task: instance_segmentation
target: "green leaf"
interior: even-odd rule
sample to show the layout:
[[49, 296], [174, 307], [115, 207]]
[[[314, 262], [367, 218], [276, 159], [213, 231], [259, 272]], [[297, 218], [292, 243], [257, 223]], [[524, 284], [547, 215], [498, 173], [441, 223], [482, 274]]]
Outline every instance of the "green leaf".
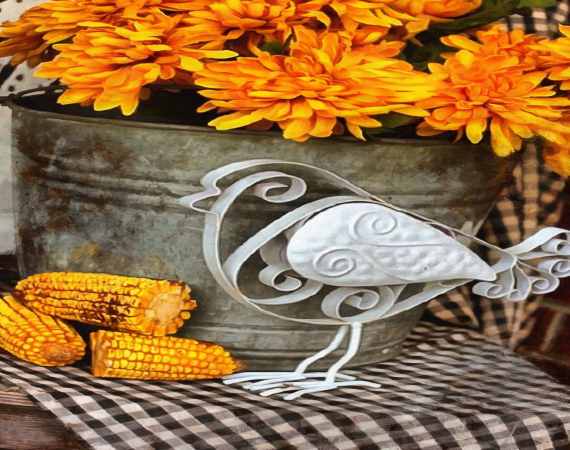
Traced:
[[409, 116], [393, 112], [384, 115], [376, 116], [376, 117], [382, 124], [383, 128], [387, 128], [391, 129], [412, 124], [418, 122], [419, 119], [416, 117]]
[[405, 60], [412, 64], [416, 70], [427, 71], [427, 64], [432, 62], [437, 63], [442, 63], [443, 61], [441, 54], [445, 52], [454, 52], [456, 49], [446, 46], [437, 39], [429, 41], [420, 46], [413, 43], [408, 44], [402, 53]]
[[396, 137], [400, 138], [407, 137], [411, 138], [416, 137], [416, 125], [422, 120], [417, 117], [413, 117], [393, 112], [384, 115], [374, 116], [382, 123], [382, 127], [376, 128], [366, 128], [364, 132], [367, 139], [378, 139], [390, 137]]
[[555, 6], [557, 2], [556, 0], [521, 0], [519, 4], [519, 8], [547, 8]]
[[278, 41], [269, 41], [265, 42], [260, 46], [261, 50], [265, 51], [273, 55], [279, 55], [284, 53], [284, 46]]

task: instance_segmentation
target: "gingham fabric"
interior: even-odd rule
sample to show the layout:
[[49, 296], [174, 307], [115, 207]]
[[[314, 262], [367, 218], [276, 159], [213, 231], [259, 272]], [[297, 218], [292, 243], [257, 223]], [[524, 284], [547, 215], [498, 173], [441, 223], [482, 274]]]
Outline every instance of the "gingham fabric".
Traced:
[[[541, 228], [556, 225], [560, 219], [564, 181], [543, 164], [540, 150], [534, 145], [527, 145], [525, 151], [521, 153], [521, 161], [514, 174], [514, 182], [506, 188], [482, 229], [480, 235], [484, 240], [505, 248], [520, 242]], [[463, 287], [435, 301], [430, 302], [424, 319], [432, 321], [448, 323], [477, 330], [492, 339], [514, 348], [528, 336], [534, 325], [533, 314], [536, 310], [540, 299], [536, 297], [519, 304], [499, 302], [473, 296], [468, 287]], [[558, 33], [558, 24], [570, 24], [570, 0], [558, 1], [555, 7], [547, 9], [535, 9], [530, 16], [512, 16], [505, 21], [505, 27], [510, 29], [521, 28], [531, 33], [553, 36]]]
[[44, 407], [53, 413], [90, 446], [97, 450], [228, 449], [348, 449], [417, 450], [570, 449], [570, 390], [558, 384], [528, 362], [471, 331], [429, 325], [418, 327], [406, 342], [402, 356], [386, 363], [344, 372], [381, 383], [382, 387], [375, 391], [353, 388], [303, 397], [293, 402], [286, 402], [277, 398], [265, 398], [219, 382], [170, 383], [96, 379], [79, 368], [47, 369], [17, 361], [8, 355], [0, 354], [0, 374], [20, 387]]

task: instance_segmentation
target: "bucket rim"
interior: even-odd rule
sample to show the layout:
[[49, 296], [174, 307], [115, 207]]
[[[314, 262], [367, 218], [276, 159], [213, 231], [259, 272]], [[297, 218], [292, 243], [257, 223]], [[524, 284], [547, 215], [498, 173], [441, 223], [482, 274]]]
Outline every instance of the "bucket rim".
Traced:
[[[50, 118], [80, 123], [91, 123], [132, 128], [155, 129], [174, 130], [199, 133], [210, 135], [217, 135], [221, 134], [265, 138], [275, 138], [284, 139], [279, 131], [256, 131], [239, 129], [235, 130], [219, 131], [214, 128], [205, 126], [180, 124], [172, 124], [161, 122], [133, 120], [127, 119], [101, 118], [59, 112], [46, 110], [23, 104], [16, 99], [11, 99], [7, 106], [11, 108], [13, 112], [20, 112], [29, 113]], [[359, 146], [372, 146], [378, 144], [386, 144], [407, 146], [420, 145], [424, 147], [472, 147], [477, 148], [486, 147], [491, 151], [490, 146], [485, 142], [474, 144], [466, 142], [456, 143], [445, 139], [397, 138], [392, 137], [386, 138], [378, 138], [364, 142], [348, 136], [337, 136], [324, 139], [318, 138], [311, 140], [311, 144], [327, 145], [332, 142], [352, 143]], [[38, 95], [22, 97], [22, 99], [34, 97], [39, 97]], [[306, 145], [306, 143], [299, 143], [299, 145]]]

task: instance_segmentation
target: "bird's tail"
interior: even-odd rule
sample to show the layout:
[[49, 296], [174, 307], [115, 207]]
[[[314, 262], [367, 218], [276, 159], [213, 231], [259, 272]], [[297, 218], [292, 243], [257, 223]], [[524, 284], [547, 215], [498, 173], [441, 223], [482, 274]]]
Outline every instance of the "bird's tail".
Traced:
[[553, 227], [549, 227], [541, 230], [517, 245], [504, 249], [488, 245], [495, 250], [499, 252], [500, 258], [493, 268], [497, 274], [497, 279], [492, 282], [477, 282], [472, 289], [475, 294], [494, 299], [504, 299], [514, 301], [522, 301], [532, 294], [544, 294], [552, 292], [558, 288], [561, 278], [570, 277], [570, 230]]

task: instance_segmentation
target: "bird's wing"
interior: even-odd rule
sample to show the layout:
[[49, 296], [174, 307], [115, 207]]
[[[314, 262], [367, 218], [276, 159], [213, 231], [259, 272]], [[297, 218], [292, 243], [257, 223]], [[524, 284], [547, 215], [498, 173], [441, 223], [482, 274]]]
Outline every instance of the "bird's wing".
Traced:
[[335, 206], [314, 216], [294, 233], [287, 247], [287, 258], [292, 268], [304, 277], [335, 286], [374, 286], [463, 279], [494, 280], [496, 275], [493, 269], [473, 252], [456, 240], [430, 225], [407, 215], [376, 203], [361, 202]]

